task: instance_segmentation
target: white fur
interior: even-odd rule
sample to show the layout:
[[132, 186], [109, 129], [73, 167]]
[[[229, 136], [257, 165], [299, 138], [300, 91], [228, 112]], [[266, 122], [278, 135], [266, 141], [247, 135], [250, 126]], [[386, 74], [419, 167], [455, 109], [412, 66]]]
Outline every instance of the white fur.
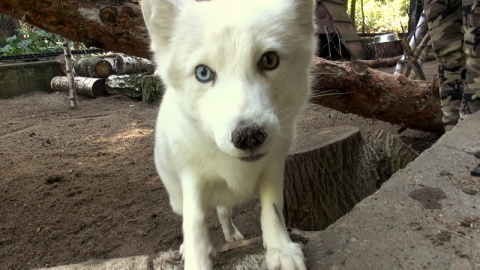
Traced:
[[[169, 194], [173, 211], [183, 216], [184, 243], [181, 248], [185, 259], [185, 269], [212, 269], [211, 253], [213, 249], [208, 236], [206, 221], [206, 213], [210, 207], [217, 207], [218, 216], [227, 242], [244, 238], [231, 221], [231, 207], [251, 197], [258, 190], [262, 206], [261, 222], [268, 269], [305, 269], [303, 254], [299, 246], [291, 242], [285, 227], [283, 215], [283, 177], [284, 163], [293, 139], [296, 119], [310, 92], [310, 81], [309, 74], [315, 51], [312, 0], [218, 0], [197, 2], [192, 0], [142, 0], [142, 7], [145, 21], [151, 37], [151, 47], [157, 67], [157, 73], [163, 80], [167, 87], [157, 119], [155, 150], [155, 165]], [[232, 144], [232, 132], [241, 121], [254, 122], [262, 126], [268, 135], [267, 140], [259, 148], [252, 151], [241, 151]], [[263, 54], [269, 51], [275, 51], [281, 60], [278, 68], [270, 71], [259, 70], [258, 63]], [[200, 63], [209, 67], [216, 73], [215, 81], [202, 83], [195, 78], [195, 69]], [[239, 159], [258, 154], [267, 154], [255, 162], [246, 162]]]

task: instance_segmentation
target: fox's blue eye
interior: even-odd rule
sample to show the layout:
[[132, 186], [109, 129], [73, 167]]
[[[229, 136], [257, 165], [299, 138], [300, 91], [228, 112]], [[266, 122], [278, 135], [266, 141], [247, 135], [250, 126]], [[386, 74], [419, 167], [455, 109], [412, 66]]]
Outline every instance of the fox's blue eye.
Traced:
[[196, 67], [195, 74], [196, 78], [199, 82], [204, 83], [206, 83], [212, 81], [215, 77], [215, 73], [208, 67], [204, 65], [199, 65]]

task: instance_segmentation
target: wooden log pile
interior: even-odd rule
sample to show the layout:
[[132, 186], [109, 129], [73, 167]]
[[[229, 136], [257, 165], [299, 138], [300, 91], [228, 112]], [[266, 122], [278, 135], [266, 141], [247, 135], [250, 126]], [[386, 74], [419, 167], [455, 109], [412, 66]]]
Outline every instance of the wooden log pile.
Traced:
[[[73, 60], [73, 72], [75, 76], [74, 88], [78, 94], [94, 98], [98, 96], [104, 96], [110, 94], [122, 94], [137, 99], [141, 99], [146, 102], [157, 102], [161, 100], [164, 90], [164, 86], [160, 79], [153, 74], [155, 69], [153, 63], [147, 59], [121, 54], [108, 54], [110, 55], [92, 56]], [[51, 84], [52, 90], [59, 91], [68, 91], [67, 76], [57, 76], [52, 79]], [[65, 72], [65, 64], [63, 56], [58, 56], [57, 61]]]

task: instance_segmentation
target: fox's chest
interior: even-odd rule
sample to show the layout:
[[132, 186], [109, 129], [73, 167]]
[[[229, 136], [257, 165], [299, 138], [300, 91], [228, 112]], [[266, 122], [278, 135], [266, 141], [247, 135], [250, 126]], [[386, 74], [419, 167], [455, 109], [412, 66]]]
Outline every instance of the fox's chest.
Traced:
[[256, 164], [251, 164], [235, 160], [230, 160], [226, 157], [222, 160], [213, 160], [211, 159], [204, 163], [201, 168], [197, 168], [197, 172], [202, 182], [204, 198], [212, 205], [217, 205], [219, 204], [232, 206], [242, 202], [252, 197], [255, 193], [262, 175], [264, 164], [260, 163]]

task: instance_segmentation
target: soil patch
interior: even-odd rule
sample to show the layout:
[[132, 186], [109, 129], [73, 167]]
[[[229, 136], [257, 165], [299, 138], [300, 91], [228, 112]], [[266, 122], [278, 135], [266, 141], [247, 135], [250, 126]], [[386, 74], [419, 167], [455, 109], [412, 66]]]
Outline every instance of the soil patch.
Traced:
[[[178, 248], [182, 241], [181, 228], [181, 219], [171, 211], [167, 194], [154, 168], [152, 155], [155, 120], [158, 106], [134, 101], [124, 96], [113, 96], [94, 99], [80, 99], [78, 110], [69, 110], [67, 93], [55, 93], [49, 94], [38, 92], [6, 100], [0, 101], [0, 269], [27, 269], [77, 263], [92, 259], [103, 259], [148, 254]], [[309, 109], [320, 113], [321, 117], [304, 117], [301, 122], [306, 127], [325, 127], [339, 125], [359, 126], [364, 137], [371, 136], [378, 128], [393, 133], [420, 153], [436, 141], [438, 135], [409, 129], [398, 135], [400, 127], [350, 114], [345, 114], [319, 106], [310, 105]], [[234, 221], [247, 239], [260, 235], [259, 210], [258, 201], [254, 200], [234, 210]], [[221, 228], [212, 212], [210, 220], [210, 230], [214, 243], [224, 242]]]

